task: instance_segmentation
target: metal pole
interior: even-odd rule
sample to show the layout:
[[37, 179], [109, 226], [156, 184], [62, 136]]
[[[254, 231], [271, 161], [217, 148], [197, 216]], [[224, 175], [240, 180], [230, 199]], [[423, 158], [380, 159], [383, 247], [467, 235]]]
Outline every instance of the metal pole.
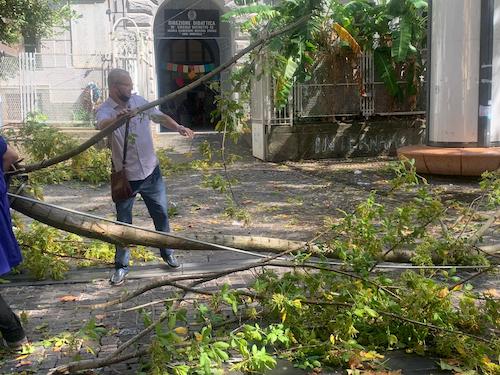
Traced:
[[479, 82], [479, 102], [478, 125], [478, 145], [481, 147], [490, 147], [491, 112], [492, 90], [493, 54], [494, 11], [494, 0], [481, 0], [481, 19], [480, 42], [480, 59]]

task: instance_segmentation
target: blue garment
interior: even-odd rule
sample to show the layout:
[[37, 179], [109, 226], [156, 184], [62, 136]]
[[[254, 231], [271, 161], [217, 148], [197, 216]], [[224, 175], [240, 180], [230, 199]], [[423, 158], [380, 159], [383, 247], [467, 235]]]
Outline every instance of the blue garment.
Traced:
[[[134, 193], [134, 197], [122, 201], [116, 202], [117, 221], [132, 224], [132, 210], [135, 198], [135, 194], [140, 193], [153, 220], [157, 231], [168, 232], [170, 231], [169, 225], [168, 212], [167, 192], [159, 166], [156, 166], [153, 172], [144, 180], [129, 181], [132, 189]], [[116, 246], [115, 259], [115, 268], [123, 268], [128, 269], [130, 254], [130, 249]], [[160, 253], [163, 257], [166, 255], [173, 254], [173, 249], [160, 248]]]
[[0, 275], [7, 273], [14, 267], [18, 265], [22, 260], [20, 249], [13, 232], [8, 198], [7, 197], [7, 188], [4, 177], [3, 165], [2, 160], [7, 148], [6, 141], [0, 135]]

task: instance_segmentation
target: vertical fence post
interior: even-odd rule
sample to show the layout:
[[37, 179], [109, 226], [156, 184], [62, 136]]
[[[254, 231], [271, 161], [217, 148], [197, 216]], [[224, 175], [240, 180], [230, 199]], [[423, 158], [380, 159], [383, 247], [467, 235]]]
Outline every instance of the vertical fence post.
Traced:
[[26, 107], [24, 91], [25, 91], [24, 86], [24, 70], [25, 72], [24, 63], [24, 53], [20, 53], [18, 56], [19, 64], [19, 95], [21, 103], [21, 108], [20, 119], [24, 121]]
[[362, 87], [364, 91], [363, 96], [360, 95], [360, 107], [362, 115], [366, 118], [374, 114], [375, 110], [374, 105], [374, 72], [373, 53], [363, 53], [360, 59], [360, 69], [362, 77]]
[[29, 113], [33, 112], [37, 109], [36, 86], [35, 78], [34, 76], [36, 68], [36, 57], [35, 53], [20, 53], [18, 57], [19, 63], [19, 92], [21, 100], [21, 121], [24, 121]]

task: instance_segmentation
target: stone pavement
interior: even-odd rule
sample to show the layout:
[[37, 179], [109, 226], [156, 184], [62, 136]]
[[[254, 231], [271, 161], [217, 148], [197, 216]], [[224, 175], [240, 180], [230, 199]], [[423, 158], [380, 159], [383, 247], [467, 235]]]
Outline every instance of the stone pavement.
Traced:
[[[240, 202], [252, 216], [251, 225], [245, 226], [237, 221], [223, 216], [225, 196], [200, 186], [204, 173], [197, 171], [188, 171], [183, 174], [166, 177], [171, 202], [176, 203], [177, 215], [171, 221], [173, 231], [187, 236], [191, 233], [216, 233], [265, 236], [309, 241], [323, 226], [325, 216], [339, 216], [339, 209], [347, 211], [366, 198], [371, 189], [384, 188], [384, 176], [376, 172], [386, 161], [378, 159], [339, 161], [312, 161], [282, 164], [262, 163], [247, 156], [227, 169], [230, 175], [238, 180], [233, 189]], [[256, 261], [251, 256], [228, 252], [208, 251], [177, 251], [183, 267], [174, 271], [159, 263], [134, 265], [126, 283], [121, 287], [111, 288], [108, 281], [112, 268], [97, 268], [73, 270], [64, 281], [35, 281], [24, 275], [11, 276], [9, 284], [0, 284], [0, 293], [22, 317], [29, 339], [36, 344], [34, 353], [24, 358], [3, 354], [0, 358], [0, 374], [21, 373], [45, 374], [50, 368], [70, 361], [73, 357], [90, 358], [94, 355], [86, 352], [86, 347], [76, 347], [70, 335], [63, 332], [78, 333], [85, 324], [93, 322], [99, 327], [103, 327], [113, 334], [104, 336], [95, 347], [97, 357], [102, 357], [114, 351], [117, 347], [143, 328], [143, 318], [138, 311], [125, 311], [129, 308], [169, 297], [173, 291], [168, 287], [158, 288], [121, 305], [117, 305], [105, 310], [88, 310], [83, 305], [95, 304], [115, 299], [124, 291], [134, 290], [155, 277], [167, 274], [188, 274], [201, 271], [217, 271]], [[47, 186], [43, 191], [47, 202], [105, 217], [112, 218], [114, 210], [110, 199], [108, 186], [92, 187], [77, 183]], [[402, 368], [404, 374], [437, 374], [434, 359], [407, 356], [403, 353], [390, 353], [389, 365], [396, 369]], [[450, 180], [442, 179], [437, 181], [443, 188], [443, 194], [458, 195], [469, 203], [478, 193], [477, 181]], [[226, 277], [207, 286], [217, 289], [224, 283], [243, 288], [254, 277], [254, 271], [246, 271]], [[137, 370], [137, 361], [132, 361], [95, 371], [96, 374], [134, 374]], [[143, 203], [139, 200], [134, 208], [134, 220], [137, 225], [152, 228], [152, 224]], [[284, 362], [273, 374], [305, 374]], [[154, 320], [164, 308], [160, 303], [146, 308]], [[498, 281], [484, 278], [476, 282], [486, 288], [498, 287]], [[189, 144], [174, 145], [178, 155], [173, 155], [182, 159], [182, 153], [193, 149]], [[380, 200], [394, 204], [382, 196]], [[58, 348], [57, 343], [67, 343]], [[164, 148], [172, 145], [161, 143]], [[44, 339], [47, 347], [42, 346]]]
[[[115, 299], [123, 292], [135, 290], [156, 276], [190, 274], [201, 271], [208, 272], [219, 271], [256, 262], [256, 258], [245, 255], [222, 251], [199, 251], [195, 252], [178, 252], [182, 265], [180, 269], [174, 271], [161, 263], [152, 263], [133, 266], [125, 284], [120, 287], [111, 287], [108, 282], [111, 268], [80, 269], [71, 271], [64, 281], [34, 281], [24, 275], [14, 275], [6, 278], [12, 283], [0, 285], [0, 293], [22, 317], [27, 334], [34, 345], [34, 352], [27, 356], [2, 353], [0, 363], [0, 374], [45, 374], [51, 368], [68, 362], [75, 358], [93, 358], [85, 346], [71, 348], [71, 338], [65, 340], [66, 344], [58, 348], [55, 338], [59, 337], [63, 341], [65, 332], [76, 334], [86, 324], [93, 319], [97, 326], [106, 328], [112, 335], [107, 335], [101, 338], [99, 345], [91, 344], [97, 357], [102, 357], [111, 353], [120, 345], [144, 328], [143, 319], [139, 311], [125, 311], [136, 306], [167, 298], [172, 294], [171, 287], [162, 287], [146, 293], [128, 302], [105, 309], [88, 310], [85, 305], [100, 303]], [[435, 359], [414, 356], [395, 351], [387, 356], [387, 367], [395, 369], [403, 369], [402, 374], [439, 374], [444, 373], [436, 369]], [[236, 288], [245, 287], [254, 277], [254, 271], [245, 271], [224, 278], [207, 286], [211, 289], [219, 289], [225, 282]], [[96, 370], [90, 373], [109, 375], [116, 374], [135, 374], [138, 369], [137, 359]], [[269, 375], [306, 375], [304, 371], [294, 368], [289, 362], [279, 361], [279, 366]], [[163, 308], [162, 303], [145, 307], [152, 319], [157, 319]], [[344, 374], [342, 370], [324, 373], [325, 375]], [[44, 347], [43, 341], [51, 338], [53, 340]]]
[[[0, 285], [0, 292], [4, 298], [21, 317], [30, 340], [36, 344], [34, 353], [20, 360], [18, 356], [4, 355], [0, 365], [0, 374], [5, 374], [22, 372], [42, 374], [51, 368], [69, 361], [78, 353], [80, 358], [92, 358], [91, 354], [85, 352], [85, 348], [78, 348], [77, 353], [71, 353], [66, 346], [59, 350], [54, 348], [54, 344], [46, 348], [42, 347], [41, 343], [44, 339], [59, 336], [64, 332], [76, 332], [93, 318], [99, 326], [103, 326], [109, 331], [114, 331], [115, 335], [102, 337], [96, 356], [101, 357], [112, 352], [122, 343], [129, 339], [144, 327], [141, 314], [136, 311], [117, 311], [158, 300], [168, 298], [172, 291], [170, 287], [158, 288], [128, 302], [105, 310], [88, 310], [84, 305], [100, 303], [115, 299], [123, 292], [133, 290], [146, 283], [152, 278], [168, 274], [183, 275], [202, 271], [207, 272], [217, 271], [254, 261], [248, 257], [233, 253], [205, 251], [194, 254], [187, 252], [178, 255], [183, 265], [175, 271], [162, 263], [152, 263], [133, 266], [125, 284], [119, 287], [111, 287], [108, 281], [112, 268], [79, 269], [71, 271], [66, 279], [61, 281], [35, 281], [24, 275], [15, 275], [4, 277], [12, 282]], [[223, 283], [229, 283], [235, 287], [244, 287], [252, 277], [250, 271], [226, 277], [208, 286], [216, 289]], [[95, 371], [100, 374], [135, 373], [137, 365], [119, 364], [105, 370]], [[164, 305], [159, 304], [148, 308], [152, 319], [157, 318]]]

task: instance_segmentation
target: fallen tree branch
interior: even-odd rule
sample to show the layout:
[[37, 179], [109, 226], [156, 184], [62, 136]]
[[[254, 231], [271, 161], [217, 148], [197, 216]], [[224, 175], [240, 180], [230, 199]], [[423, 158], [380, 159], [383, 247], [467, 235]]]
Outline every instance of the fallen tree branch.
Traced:
[[[126, 292], [117, 299], [103, 303], [87, 306], [83, 306], [92, 310], [105, 308], [126, 302], [146, 292], [159, 287], [168, 286], [178, 286], [175, 282], [180, 281], [196, 279], [198, 284], [200, 284], [234, 273], [240, 272], [267, 265], [269, 266], [299, 268], [308, 268], [328, 271], [340, 274], [347, 277], [358, 279], [373, 285], [377, 288], [384, 291], [392, 296], [396, 299], [400, 300], [399, 296], [385, 287], [378, 284], [371, 280], [343, 271], [311, 264], [297, 264], [292, 262], [276, 261], [274, 260], [277, 256], [265, 260], [245, 266], [239, 267], [224, 271], [215, 273], [185, 276], [171, 277], [161, 277], [131, 292]], [[282, 256], [283, 254], [277, 255]]]
[[497, 267], [496, 265], [492, 265], [488, 268], [484, 268], [486, 269], [481, 270], [474, 274], [456, 283], [449, 288], [451, 290], [453, 290], [459, 286], [462, 285], [467, 282]]
[[471, 245], [475, 245], [482, 237], [486, 232], [500, 217], [500, 208], [498, 209], [497, 209], [495, 213], [489, 217], [487, 221], [468, 239], [468, 243]]
[[47, 375], [62, 375], [69, 374], [84, 370], [103, 367], [122, 362], [131, 359], [144, 356], [148, 354], [149, 349], [143, 349], [135, 352], [112, 358], [103, 358], [84, 360], [76, 361], [61, 365], [48, 371]]
[[[491, 343], [491, 341], [485, 338], [464, 332], [450, 329], [411, 319], [389, 312], [373, 309], [375, 311], [381, 315], [383, 315], [413, 324], [422, 326], [430, 329], [454, 334], [467, 336], [486, 343]], [[353, 308], [356, 304], [342, 302], [326, 301], [317, 301], [305, 299], [299, 299], [301, 303], [316, 305], [330, 305]], [[190, 286], [185, 286], [175, 283], [168, 284], [179, 289], [188, 292], [206, 295], [213, 295], [216, 293], [213, 292], [197, 289]], [[236, 294], [247, 296], [258, 300], [264, 298], [257, 294], [240, 290], [236, 290]]]
[[200, 298], [184, 298], [178, 297], [180, 298], [168, 298], [156, 300], [140, 305], [125, 309], [112, 310], [110, 313], [118, 313], [129, 312], [138, 310], [155, 305], [162, 303], [170, 302], [183, 301], [198, 301], [202, 299]]
[[[192, 234], [190, 238], [168, 233], [142, 228], [129, 224], [118, 222], [39, 201], [35, 199], [15, 194], [9, 193], [11, 200], [11, 207], [17, 211], [36, 220], [56, 228], [83, 236], [122, 246], [133, 244], [153, 247], [157, 248], [168, 247], [176, 249], [203, 250], [226, 250], [243, 253], [258, 257], [266, 257], [263, 252], [280, 253], [284, 251], [296, 251], [303, 248], [318, 252], [327, 257], [334, 257], [333, 253], [320, 253], [318, 247], [309, 242], [293, 241], [267, 237], [241, 236], [214, 234]], [[385, 260], [392, 262], [409, 263], [414, 253], [407, 250], [399, 250], [388, 254]], [[493, 254], [499, 251], [498, 246], [488, 248]], [[439, 259], [435, 258], [434, 262], [439, 263]]]
[[[123, 344], [107, 357], [103, 359], [75, 362], [56, 368], [50, 375], [66, 374], [69, 371], [75, 371], [106, 366], [110, 364], [117, 363], [123, 358], [134, 358], [131, 355], [117, 356], [142, 338], [153, 331], [157, 325], [164, 321], [169, 315], [165, 311], [157, 321], [143, 330]], [[488, 339], [464, 332], [437, 326], [427, 323], [411, 319], [386, 311], [375, 310], [378, 314], [409, 323], [421, 326], [433, 330], [459, 335], [467, 336], [483, 342], [490, 343]], [[194, 288], [194, 284], [207, 280], [195, 275], [193, 276], [181, 276], [177, 278], [180, 282], [183, 277], [185, 281], [189, 277], [199, 280], [190, 285], [186, 286], [170, 280], [163, 280], [164, 285], [168, 285], [184, 291], [184, 298], [178, 299], [177, 304], [184, 299], [186, 293], [192, 293], [212, 296], [218, 293], [198, 288]], [[346, 302], [324, 301], [319, 301], [304, 299], [300, 299], [301, 303], [313, 305], [326, 305], [353, 308], [355, 304]], [[264, 297], [254, 293], [241, 290], [235, 290], [236, 294], [250, 297], [256, 300], [262, 300]], [[283, 262], [276, 262], [274, 263], [264, 260], [259, 263], [267, 262], [270, 265], [281, 266], [286, 264]], [[210, 278], [216, 278], [216, 274], [222, 275], [228, 271], [210, 274]], [[341, 273], [346, 276], [353, 276], [348, 274]], [[313, 268], [318, 268], [318, 266], [313, 266]], [[304, 266], [302, 265], [293, 265], [296, 266]], [[285, 265], [290, 267], [290, 264]]]
[[[154, 328], [167, 318], [169, 317], [169, 314], [163, 312], [159, 320], [143, 330], [116, 349], [116, 351], [112, 353], [107, 357], [103, 359], [104, 363], [107, 359], [109, 361], [125, 350], [136, 342], [140, 339], [148, 334], [154, 330]], [[199, 282], [195, 282], [188, 286], [184, 286], [171, 281], [166, 284], [180, 289], [185, 291], [183, 298], [179, 299], [175, 302], [178, 305], [184, 298], [187, 292], [194, 292], [199, 294], [212, 295], [215, 293], [211, 292], [205, 292], [192, 288]], [[225, 275], [229, 271], [225, 271], [213, 274], [203, 279], [203, 283], [211, 280]], [[261, 261], [260, 263], [264, 264], [268, 262], [286, 254], [293, 250], [287, 250], [280, 254], [270, 257]], [[321, 233], [312, 240], [313, 241], [320, 237], [324, 233]], [[194, 276], [194, 278], [200, 278], [195, 276]], [[298, 250], [297, 248], [292, 251]], [[91, 363], [87, 364], [91, 366]], [[97, 368], [95, 367], [89, 367], [92, 368]], [[183, 277], [181, 276], [179, 279]]]
[[335, 269], [312, 264], [308, 264], [307, 262], [303, 264], [298, 264], [290, 262], [280, 262], [274, 261], [270, 263], [270, 266], [286, 267], [295, 268], [308, 268], [326, 271], [332, 272], [351, 278], [357, 279], [372, 285], [379, 289], [384, 291], [396, 299], [401, 300], [399, 296], [385, 287], [369, 279], [347, 272]]
[[214, 272], [209, 274], [191, 275], [186, 275], [170, 277], [161, 277], [137, 289], [132, 292], [126, 292], [122, 294], [119, 298], [99, 304], [87, 305], [81, 306], [92, 310], [99, 309], [104, 309], [108, 307], [126, 302], [150, 290], [164, 286], [168, 286], [170, 282], [181, 281], [197, 279], [207, 277], [214, 275]]
[[87, 307], [93, 309], [100, 309], [125, 302], [150, 290], [163, 286], [172, 285], [171, 283], [178, 281], [191, 280], [200, 280], [196, 284], [204, 283], [230, 274], [245, 271], [254, 268], [263, 266], [276, 259], [298, 249], [291, 250], [287, 250], [279, 254], [271, 256], [253, 264], [239, 267], [223, 271], [196, 275], [186, 275], [170, 277], [161, 277], [141, 287], [130, 293], [126, 292], [117, 299], [103, 303], [89, 306]]
[[169, 233], [142, 228], [136, 226], [107, 219], [46, 203], [29, 197], [8, 193], [11, 200], [11, 207], [17, 211], [36, 220], [58, 229], [121, 246], [126, 246], [131, 244], [155, 247], [157, 248], [166, 247], [177, 249], [202, 250], [228, 250], [238, 252], [245, 252], [242, 250], [280, 252], [295, 249], [301, 249], [307, 244], [304, 242], [262, 237], [221, 235], [217, 234], [211, 235], [193, 235], [189, 238]]

